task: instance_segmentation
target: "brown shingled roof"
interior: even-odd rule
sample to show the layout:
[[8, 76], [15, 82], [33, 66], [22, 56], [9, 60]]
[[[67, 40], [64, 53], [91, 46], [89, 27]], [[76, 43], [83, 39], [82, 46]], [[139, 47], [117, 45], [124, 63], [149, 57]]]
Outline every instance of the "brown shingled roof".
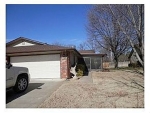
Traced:
[[[44, 52], [57, 51], [61, 51], [66, 50], [73, 51], [79, 55], [80, 57], [81, 55], [75, 48], [60, 46], [54, 45], [50, 45], [46, 43], [44, 43], [30, 39], [22, 37], [20, 37], [16, 39], [7, 43], [6, 46], [6, 52], [7, 56], [9, 54], [17, 55], [26, 54], [32, 54], [33, 52], [33, 55], [35, 51], [37, 53]], [[23, 41], [25, 41], [35, 44], [34, 46], [24, 46], [12, 47], [16, 44], [21, 42]]]
[[6, 50], [6, 54], [13, 53], [22, 53], [37, 52], [48, 51], [52, 51], [67, 50], [71, 50], [72, 49], [73, 51], [73, 48], [64, 47], [60, 46], [50, 45], [35, 45], [33, 46], [26, 46], [12, 47], [7, 47]]
[[83, 54], [81, 53], [88, 53], [86, 54], [90, 53], [88, 54], [92, 53], [95, 53], [95, 51], [93, 50], [79, 50], [79, 53]]
[[83, 57], [90, 56], [102, 56], [103, 57], [107, 55], [108, 54], [99, 54], [94, 52], [96, 51], [92, 50], [79, 50], [79, 52]]
[[45, 43], [37, 41], [27, 38], [23, 37], [18, 37], [20, 38], [17, 38], [7, 43], [6, 42], [6, 47], [9, 47], [14, 44], [18, 42], [25, 41], [38, 45], [48, 45]]

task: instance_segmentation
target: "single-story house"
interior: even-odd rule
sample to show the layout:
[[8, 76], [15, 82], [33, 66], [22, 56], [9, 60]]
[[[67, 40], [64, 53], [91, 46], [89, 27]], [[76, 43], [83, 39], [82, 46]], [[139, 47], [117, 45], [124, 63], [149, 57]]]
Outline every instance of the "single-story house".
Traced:
[[95, 69], [101, 68], [102, 70], [102, 59], [105, 55], [104, 54], [100, 54], [90, 53], [86, 54], [80, 51], [81, 52], [78, 51], [74, 48], [70, 47], [66, 47], [55, 45], [51, 45], [37, 41], [22, 37], [20, 37], [16, 39], [7, 43], [6, 46], [6, 57], [9, 62], [13, 64], [13, 66], [18, 66], [27, 67], [29, 70], [31, 77], [32, 78], [70, 78], [70, 67], [78, 62], [79, 64], [79, 59], [80, 59], [84, 58], [87, 65], [88, 65], [88, 69], [92, 69], [97, 68]]

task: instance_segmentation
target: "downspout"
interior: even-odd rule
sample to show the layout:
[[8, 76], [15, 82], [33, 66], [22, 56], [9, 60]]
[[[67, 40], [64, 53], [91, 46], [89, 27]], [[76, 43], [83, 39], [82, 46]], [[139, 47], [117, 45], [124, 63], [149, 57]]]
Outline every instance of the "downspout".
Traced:
[[67, 56], [67, 78], [70, 78], [70, 52], [70, 51], [66, 53], [68, 53]]

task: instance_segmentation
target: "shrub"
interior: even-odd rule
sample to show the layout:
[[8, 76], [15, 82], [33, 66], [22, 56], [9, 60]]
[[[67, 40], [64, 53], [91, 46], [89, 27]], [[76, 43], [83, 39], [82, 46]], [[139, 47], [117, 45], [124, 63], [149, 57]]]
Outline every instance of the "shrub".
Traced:
[[127, 66], [135, 68], [136, 67], [140, 67], [139, 63], [138, 62], [136, 63], [131, 63]]
[[79, 69], [78, 68], [77, 75], [78, 76], [83, 76], [83, 71]]
[[83, 71], [85, 71], [85, 66], [82, 64], [77, 64], [76, 68], [77, 72], [79, 69]]
[[77, 64], [76, 68], [77, 74], [77, 76], [83, 76], [85, 70], [85, 66], [82, 64]]

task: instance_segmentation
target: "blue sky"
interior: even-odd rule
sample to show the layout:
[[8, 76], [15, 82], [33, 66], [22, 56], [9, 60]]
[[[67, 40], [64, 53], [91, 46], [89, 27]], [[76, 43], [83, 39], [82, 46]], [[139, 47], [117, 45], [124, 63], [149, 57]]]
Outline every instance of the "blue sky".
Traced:
[[81, 43], [86, 40], [87, 36], [86, 27], [85, 27], [87, 23], [87, 13], [91, 6], [92, 5], [74, 5], [76, 4], [68, 5], [62, 5], [56, 4], [58, 5], [46, 4], [25, 4], [7, 4], [6, 7], [6, 40], [7, 42], [19, 37], [24, 37], [43, 42], [51, 44], [52, 43], [59, 42], [63, 44], [73, 44], [77, 46]]

